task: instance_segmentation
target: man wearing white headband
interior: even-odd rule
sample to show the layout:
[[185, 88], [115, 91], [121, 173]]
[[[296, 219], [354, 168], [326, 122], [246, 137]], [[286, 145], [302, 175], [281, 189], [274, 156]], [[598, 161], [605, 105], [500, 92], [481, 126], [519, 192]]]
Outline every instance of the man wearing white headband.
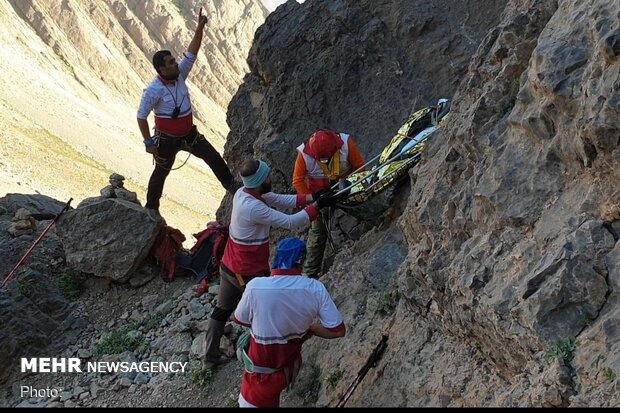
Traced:
[[[244, 163], [239, 170], [243, 183], [243, 188], [238, 189], [234, 196], [229, 229], [229, 239], [226, 245], [220, 269], [220, 283], [217, 304], [211, 315], [207, 332], [205, 366], [211, 368], [223, 361], [220, 357], [219, 344], [225, 325], [241, 298], [245, 284], [255, 277], [269, 276], [270, 272], [269, 261], [269, 236], [271, 227], [293, 230], [308, 225], [317, 218], [320, 208], [332, 206], [335, 202], [335, 198], [323, 195], [318, 201], [312, 194], [287, 195], [271, 193], [270, 167], [263, 160], [252, 160]], [[291, 215], [279, 211], [273, 208], [288, 209], [305, 207], [303, 210]]]

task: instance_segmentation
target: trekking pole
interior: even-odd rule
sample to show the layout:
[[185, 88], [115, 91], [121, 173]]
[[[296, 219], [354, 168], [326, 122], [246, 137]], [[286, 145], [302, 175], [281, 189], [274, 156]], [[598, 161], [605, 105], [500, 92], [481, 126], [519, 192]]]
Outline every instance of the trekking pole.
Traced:
[[68, 209], [73, 199], [71, 197], [63, 208], [48, 225], [23, 256], [9, 273], [4, 280], [0, 288], [3, 288], [13, 277], [17, 270], [30, 255], [34, 249], [51, 228], [57, 221], [62, 214]]
[[370, 369], [376, 366], [387, 346], [388, 335], [383, 335], [381, 340], [375, 348], [358, 374], [347, 390], [345, 392], [335, 407], [344, 407], [350, 397], [361, 382]]

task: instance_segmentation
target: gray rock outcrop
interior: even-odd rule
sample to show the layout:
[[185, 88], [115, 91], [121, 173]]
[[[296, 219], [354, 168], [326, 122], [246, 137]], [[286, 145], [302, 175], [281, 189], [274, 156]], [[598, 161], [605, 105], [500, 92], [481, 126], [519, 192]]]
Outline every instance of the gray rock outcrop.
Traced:
[[61, 294], [56, 275], [64, 265], [64, 251], [53, 226], [35, 247], [19, 268], [16, 266], [50, 222], [49, 220], [37, 221], [36, 228], [32, 233], [14, 237], [7, 232], [15, 212], [29, 210], [41, 214], [54, 212], [59, 213], [63, 204], [46, 196], [35, 195], [10, 194], [0, 200], [0, 249], [2, 258], [0, 262], [0, 282], [4, 281], [12, 270], [16, 269], [7, 285], [0, 290], [0, 348], [0, 363], [3, 367], [0, 371], [0, 388], [21, 377], [19, 371], [21, 357], [35, 357], [56, 353], [60, 354], [65, 347], [75, 341], [84, 327], [84, 320], [71, 314], [70, 302]]
[[[273, 166], [276, 188], [289, 188], [296, 147], [317, 127], [325, 126], [352, 133], [365, 154], [377, 154], [409, 112], [443, 97], [454, 98], [447, 127], [430, 142], [419, 165], [411, 170], [409, 199], [395, 199], [371, 231], [336, 255], [327, 280], [349, 328], [345, 339], [306, 344], [305, 357], [321, 371], [321, 377], [342, 377], [337, 385], [321, 386], [317, 405], [334, 405], [383, 334], [389, 335], [389, 347], [381, 363], [369, 373], [349, 401], [348, 406], [618, 406], [617, 379], [618, 371], [617, 296], [620, 135], [618, 76], [618, 3], [610, 0], [546, 2], [519, 0], [504, 2], [358, 2], [344, 1], [288, 3], [270, 16], [259, 31], [249, 58], [251, 71], [229, 107], [230, 132], [225, 157], [236, 165], [248, 156], [264, 158]], [[383, 285], [375, 287], [371, 261], [391, 255], [397, 267], [385, 265]], [[402, 231], [407, 256], [383, 249], [391, 235]], [[224, 216], [230, 205], [226, 199], [219, 212]]]
[[103, 277], [118, 282], [126, 282], [142, 263], [148, 254], [162, 225], [160, 220], [152, 220], [143, 208], [131, 202], [117, 199], [107, 199], [100, 202], [86, 205], [64, 214], [57, 224], [57, 232], [62, 241], [66, 256], [67, 264], [70, 268], [99, 277]]

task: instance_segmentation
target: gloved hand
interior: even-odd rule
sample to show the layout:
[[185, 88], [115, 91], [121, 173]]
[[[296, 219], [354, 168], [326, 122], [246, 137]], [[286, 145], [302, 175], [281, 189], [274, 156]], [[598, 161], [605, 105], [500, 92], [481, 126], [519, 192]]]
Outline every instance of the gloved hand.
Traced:
[[153, 137], [151, 137], [147, 139], [144, 139], [144, 143], [146, 152], [152, 154], [157, 155], [158, 153], [157, 147], [158, 149], [157, 140]]
[[335, 195], [337, 191], [337, 189], [329, 189], [329, 190], [322, 194], [316, 201], [317, 205], [319, 208], [330, 207], [334, 206], [340, 197], [336, 197]]
[[330, 190], [329, 188], [324, 188], [312, 194], [312, 201], [315, 202], [324, 194]]

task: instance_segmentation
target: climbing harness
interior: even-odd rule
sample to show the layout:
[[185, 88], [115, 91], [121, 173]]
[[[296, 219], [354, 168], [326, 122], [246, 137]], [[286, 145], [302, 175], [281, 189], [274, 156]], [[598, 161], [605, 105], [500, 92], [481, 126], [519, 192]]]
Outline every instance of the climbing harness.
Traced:
[[191, 155], [191, 153], [188, 153], [188, 155], [185, 161], [179, 167], [173, 168], [167, 168], [163, 166], [163, 162], [159, 161], [158, 158], [159, 158], [157, 155], [153, 154], [153, 162], [154, 166], [156, 164], [161, 168], [166, 170], [171, 171], [177, 170], [181, 168], [186, 164], [189, 159]]
[[[184, 162], [179, 166], [175, 168], [167, 168], [162, 165], [165, 163], [165, 159], [162, 158], [155, 154], [153, 154], [153, 164], [157, 165], [161, 168], [166, 170], [171, 171], [177, 170], [183, 167], [188, 161], [191, 156], [191, 152], [187, 150], [188, 155]], [[156, 143], [157, 148], [159, 148], [160, 140], [163, 139], [169, 139], [171, 138], [162, 137], [162, 133], [157, 130], [153, 138]], [[200, 134], [196, 131], [191, 144], [185, 143], [191, 147], [196, 141], [196, 140]]]
[[329, 162], [331, 165], [331, 170], [327, 165], [320, 161], [317, 161], [318, 166], [319, 166], [325, 175], [329, 180], [336, 180], [340, 178], [340, 152], [338, 149], [334, 154]]
[[278, 369], [258, 366], [253, 363], [247, 353], [249, 346], [251, 331], [248, 329], [240, 336], [237, 342], [236, 354], [239, 361], [241, 361], [246, 372], [251, 373], [265, 374], [269, 375], [278, 372], [282, 372], [286, 380], [286, 389], [288, 390], [293, 386], [301, 368], [301, 359], [297, 359], [287, 366]]
[[263, 367], [255, 365], [249, 357], [246, 351], [249, 347], [250, 330], [248, 330], [239, 337], [237, 344], [237, 349], [236, 351], [238, 360], [242, 362], [245, 370], [250, 373], [272, 374], [280, 370], [278, 369]]

